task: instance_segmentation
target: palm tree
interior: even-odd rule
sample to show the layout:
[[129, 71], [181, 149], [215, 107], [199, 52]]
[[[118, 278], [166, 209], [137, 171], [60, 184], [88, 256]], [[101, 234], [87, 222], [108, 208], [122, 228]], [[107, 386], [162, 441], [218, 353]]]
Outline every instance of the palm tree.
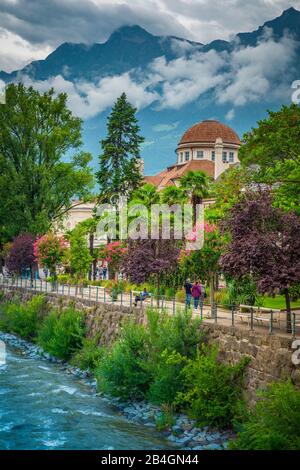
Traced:
[[186, 195], [190, 197], [193, 208], [193, 223], [196, 224], [197, 209], [197, 205], [202, 203], [203, 199], [209, 195], [210, 183], [210, 179], [208, 175], [202, 171], [189, 171], [181, 178], [180, 183], [180, 188], [184, 191]]
[[142, 204], [146, 206], [148, 208], [150, 208], [152, 204], [158, 204], [160, 201], [160, 197], [155, 186], [149, 183], [146, 183], [134, 191], [131, 198], [130, 205], [135, 204]]
[[169, 204], [170, 206], [173, 205], [182, 205], [188, 201], [188, 197], [184, 191], [181, 187], [173, 186], [169, 186], [167, 187], [161, 191], [161, 199], [162, 203]]

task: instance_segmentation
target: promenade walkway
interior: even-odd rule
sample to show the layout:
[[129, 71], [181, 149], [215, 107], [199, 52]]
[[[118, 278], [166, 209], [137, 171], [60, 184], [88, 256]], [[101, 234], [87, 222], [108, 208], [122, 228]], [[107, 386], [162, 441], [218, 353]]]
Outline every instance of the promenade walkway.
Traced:
[[[233, 307], [229, 309], [215, 304], [212, 309], [210, 304], [202, 303], [197, 310], [193, 310], [193, 316], [201, 318], [203, 323], [224, 325], [242, 329], [246, 329], [256, 331], [267, 334], [278, 334], [291, 337], [300, 337], [300, 309], [297, 309], [292, 312], [291, 332], [287, 334], [286, 313], [273, 310], [256, 311], [251, 309], [246, 312], [242, 309]], [[13, 278], [2, 278], [0, 281], [0, 288], [15, 289], [22, 289], [35, 292], [53, 293], [64, 296], [88, 300], [98, 303], [114, 304], [119, 306], [134, 307], [135, 292], [121, 292], [115, 300], [111, 295], [108, 290], [103, 287], [95, 286], [80, 287], [57, 283], [53, 286], [51, 283], [41, 279], [34, 280], [33, 286], [29, 279]], [[170, 314], [175, 314], [176, 311], [185, 309], [184, 303], [176, 301], [175, 299], [169, 300], [162, 296], [151, 296], [148, 300], [138, 304], [138, 308], [144, 309], [150, 307], [166, 311]]]

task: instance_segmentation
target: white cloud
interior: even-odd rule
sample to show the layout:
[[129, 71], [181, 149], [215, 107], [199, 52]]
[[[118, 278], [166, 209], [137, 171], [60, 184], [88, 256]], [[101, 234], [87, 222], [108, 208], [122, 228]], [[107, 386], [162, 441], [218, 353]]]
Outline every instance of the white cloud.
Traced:
[[235, 116], [235, 111], [234, 109], [230, 109], [227, 113], [225, 117], [226, 120], [229, 121], [233, 120]]
[[129, 72], [118, 76], [103, 78], [96, 84], [88, 82], [83, 82], [73, 83], [65, 79], [60, 75], [52, 78], [46, 81], [32, 81], [29, 77], [23, 76], [22, 80], [26, 85], [31, 85], [36, 89], [43, 92], [53, 87], [57, 93], [64, 92], [68, 94], [68, 105], [75, 115], [85, 119], [93, 117], [112, 106], [118, 97], [125, 91], [130, 102], [138, 109], [144, 108], [157, 99], [157, 93], [145, 90], [144, 85], [134, 82], [130, 77]]
[[0, 27], [0, 47], [1, 51], [0, 58], [0, 70], [5, 70], [6, 72], [10, 72], [25, 66], [29, 62], [36, 60], [45, 58], [51, 51], [50, 46], [38, 47], [34, 46], [19, 36]]
[[155, 132], [169, 132], [173, 130], [177, 129], [178, 125], [179, 125], [179, 121], [175, 121], [177, 122], [171, 123], [170, 124], [164, 123], [158, 124], [153, 126], [152, 129]]
[[222, 55], [212, 50], [206, 53], [195, 53], [191, 58], [179, 58], [167, 63], [165, 58], [159, 58], [154, 61], [152, 67], [153, 75], [153, 80], [162, 84], [162, 95], [160, 101], [160, 109], [169, 108], [179, 109], [180, 107], [193, 101], [201, 95], [221, 83], [222, 79], [221, 69], [226, 64]]
[[288, 77], [289, 66], [293, 63], [295, 56], [296, 43], [290, 37], [283, 37], [281, 41], [277, 42], [269, 36], [255, 47], [240, 48], [232, 52], [230, 56], [230, 70], [226, 77], [227, 85], [218, 89], [218, 101], [221, 103], [230, 103], [236, 106], [242, 106], [250, 102], [256, 102], [263, 98], [270, 101], [278, 93], [277, 86], [279, 80], [282, 84]]

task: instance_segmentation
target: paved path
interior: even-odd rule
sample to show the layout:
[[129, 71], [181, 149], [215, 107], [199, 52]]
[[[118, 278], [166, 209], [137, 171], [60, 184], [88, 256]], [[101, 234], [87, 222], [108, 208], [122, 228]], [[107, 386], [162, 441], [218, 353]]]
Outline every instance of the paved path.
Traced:
[[[293, 333], [286, 333], [286, 326], [285, 315], [281, 314], [280, 321], [271, 322], [271, 314], [266, 314], [263, 319], [254, 315], [251, 323], [251, 317], [237, 312], [232, 312], [226, 309], [219, 307], [217, 309], [217, 315], [211, 316], [211, 305], [203, 305], [202, 312], [199, 306], [197, 311], [193, 309], [193, 316], [202, 318], [203, 322], [209, 324], [217, 324], [229, 326], [234, 326], [240, 329], [251, 329], [265, 333], [279, 334], [286, 336], [300, 336], [300, 312], [295, 313], [295, 319]], [[37, 292], [52, 292], [61, 295], [86, 299], [97, 302], [129, 307], [133, 306], [134, 302], [135, 292], [118, 294], [118, 300], [113, 300], [108, 291], [102, 287], [94, 286], [90, 286], [82, 288], [57, 283], [54, 290], [50, 282], [43, 280], [35, 280], [32, 287], [30, 280], [22, 279], [19, 278], [14, 280], [10, 279], [0, 280], [0, 286], [9, 287], [16, 287]], [[156, 297], [152, 297], [148, 300], [138, 304], [140, 308], [151, 307], [161, 309], [173, 314], [177, 311], [185, 308], [184, 303], [173, 300], [159, 299], [159, 304]]]

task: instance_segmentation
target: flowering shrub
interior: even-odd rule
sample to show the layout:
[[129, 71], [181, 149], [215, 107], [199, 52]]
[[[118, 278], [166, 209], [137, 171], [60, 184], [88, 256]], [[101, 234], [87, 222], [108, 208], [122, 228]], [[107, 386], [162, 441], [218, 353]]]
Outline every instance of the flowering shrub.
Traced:
[[37, 261], [44, 267], [49, 269], [51, 273], [55, 273], [56, 269], [56, 265], [62, 261], [65, 251], [68, 245], [67, 241], [63, 237], [59, 237], [51, 233], [44, 235], [35, 241], [34, 246], [34, 254]]
[[122, 261], [124, 257], [127, 253], [128, 249], [123, 242], [117, 241], [106, 244], [100, 248], [99, 248], [97, 256], [98, 260], [106, 261], [109, 265], [110, 273], [116, 273], [119, 269], [121, 265]]

